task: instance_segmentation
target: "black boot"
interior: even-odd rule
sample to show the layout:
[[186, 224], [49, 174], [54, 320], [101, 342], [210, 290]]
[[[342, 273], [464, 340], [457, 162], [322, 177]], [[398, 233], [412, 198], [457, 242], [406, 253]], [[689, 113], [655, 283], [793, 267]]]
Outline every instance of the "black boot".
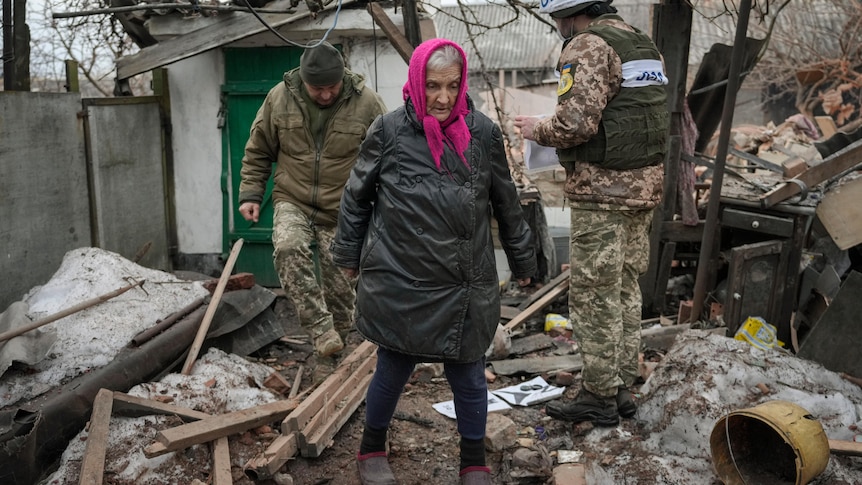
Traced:
[[637, 406], [633, 399], [632, 395], [628, 388], [622, 385], [618, 390], [616, 397], [616, 402], [619, 414], [622, 418], [630, 418], [634, 417], [637, 411]]
[[577, 423], [586, 421], [590, 421], [599, 426], [616, 426], [619, 422], [619, 416], [615, 397], [606, 398], [600, 397], [582, 388], [575, 400], [570, 403], [564, 403], [557, 401], [549, 403], [546, 407], [547, 414], [553, 418]]

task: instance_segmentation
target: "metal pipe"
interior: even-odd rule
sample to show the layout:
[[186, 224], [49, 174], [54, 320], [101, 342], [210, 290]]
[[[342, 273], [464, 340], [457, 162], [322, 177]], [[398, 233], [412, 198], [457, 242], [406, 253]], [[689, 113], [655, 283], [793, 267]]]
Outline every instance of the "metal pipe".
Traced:
[[731, 127], [736, 101], [737, 92], [741, 83], [740, 76], [745, 50], [747, 28], [751, 6], [751, 0], [741, 0], [739, 6], [739, 15], [729, 71], [727, 88], [724, 101], [715, 165], [708, 204], [702, 241], [698, 262], [691, 313], [689, 323], [695, 322], [700, 318], [706, 293], [706, 284], [711, 277], [710, 270], [715, 257], [713, 257], [724, 171], [730, 141]]

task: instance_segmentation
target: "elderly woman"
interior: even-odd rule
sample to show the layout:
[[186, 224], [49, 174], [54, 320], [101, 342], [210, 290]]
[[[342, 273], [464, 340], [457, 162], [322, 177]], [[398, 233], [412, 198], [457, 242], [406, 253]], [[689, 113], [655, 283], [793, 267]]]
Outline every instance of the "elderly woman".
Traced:
[[490, 471], [485, 462], [484, 441], [487, 413], [487, 390], [484, 355], [492, 340], [500, 317], [500, 298], [490, 220], [492, 213], [499, 226], [499, 239], [515, 278], [525, 286], [537, 269], [529, 228], [523, 217], [517, 193], [510, 176], [500, 129], [487, 117], [475, 110], [467, 94], [467, 60], [460, 46], [446, 39], [432, 39], [418, 46], [412, 56], [404, 89], [405, 105], [377, 119], [369, 129], [343, 195], [336, 236], [331, 247], [334, 262], [350, 276], [358, 276], [356, 328], [367, 339], [379, 346], [377, 366], [367, 393], [365, 426], [357, 460], [362, 485], [396, 484], [386, 453], [387, 432], [400, 395], [417, 362], [442, 362], [453, 394], [460, 442], [460, 484], [491, 484]]

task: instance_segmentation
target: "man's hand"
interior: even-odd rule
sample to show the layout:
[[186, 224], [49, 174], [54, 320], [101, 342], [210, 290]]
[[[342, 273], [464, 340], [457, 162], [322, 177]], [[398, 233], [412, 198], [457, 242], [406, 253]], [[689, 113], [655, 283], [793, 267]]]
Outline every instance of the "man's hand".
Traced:
[[259, 221], [260, 211], [260, 204], [255, 202], [245, 202], [240, 205], [239, 210], [240, 213], [246, 221], [252, 221], [256, 223]]
[[520, 287], [524, 287], [530, 284], [532, 278], [528, 277], [526, 278], [517, 279], [518, 283]]
[[535, 125], [540, 119], [540, 117], [533, 116], [529, 116], [517, 115], [514, 120], [514, 126], [520, 129], [520, 131], [524, 139], [531, 140], [535, 140], [534, 136], [533, 131]]

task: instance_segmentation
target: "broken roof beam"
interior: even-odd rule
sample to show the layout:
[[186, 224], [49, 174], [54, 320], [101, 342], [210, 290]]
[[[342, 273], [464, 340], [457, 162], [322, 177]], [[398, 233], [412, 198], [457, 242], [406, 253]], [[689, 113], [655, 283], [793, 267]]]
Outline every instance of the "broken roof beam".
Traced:
[[297, 454], [299, 450], [298, 437], [299, 432], [291, 432], [291, 433], [277, 437], [267, 448], [264, 452], [250, 460], [244, 467], [244, 471], [247, 477], [255, 481], [263, 480], [272, 478], [286, 462]]
[[504, 329], [511, 330], [519, 325], [551, 303], [559, 297], [567, 293], [569, 285], [569, 279], [565, 278], [556, 285], [539, 299], [534, 302], [517, 316], [504, 325]]
[[787, 199], [808, 189], [857, 166], [862, 164], [862, 139], [857, 141], [825, 159], [820, 163], [812, 167], [769, 192], [761, 196], [761, 208], [769, 208]]
[[407, 38], [396, 26], [378, 2], [370, 2], [367, 7], [370, 14], [375, 23], [379, 26], [406, 64], [409, 64], [414, 48]]
[[[159, 43], [145, 48], [134, 54], [117, 59], [117, 80], [124, 80], [136, 75], [173, 63], [268, 30], [264, 24], [251, 14], [235, 13], [232, 18]], [[311, 16], [309, 9], [291, 15], [281, 14], [262, 14], [259, 16], [274, 29], [290, 24]], [[319, 17], [324, 12], [335, 9], [339, 2], [332, 2], [317, 13]], [[274, 10], [283, 4], [289, 4], [289, 0], [280, 0], [270, 5]], [[339, 3], [342, 9], [357, 0], [343, 0]]]

